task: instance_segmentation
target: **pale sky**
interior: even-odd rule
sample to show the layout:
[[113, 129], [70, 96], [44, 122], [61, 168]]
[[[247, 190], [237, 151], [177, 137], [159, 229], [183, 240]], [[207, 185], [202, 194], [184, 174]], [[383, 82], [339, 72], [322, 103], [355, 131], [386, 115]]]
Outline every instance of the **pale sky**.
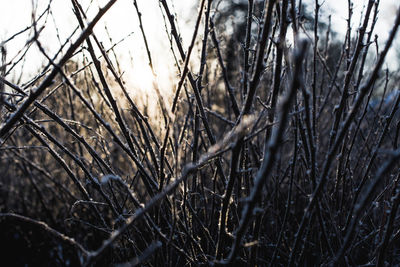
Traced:
[[[120, 43], [115, 49], [123, 70], [128, 72], [124, 74], [125, 81], [139, 87], [152, 87], [152, 76], [139, 27], [135, 8], [132, 0], [119, 0], [109, 11], [96, 26], [94, 31], [107, 49], [111, 46], [105, 30], [105, 25], [112, 36], [113, 44], [126, 37], [125, 41]], [[169, 44], [167, 40], [160, 9], [157, 0], [137, 0], [141, 12], [144, 25], [157, 74], [160, 80], [167, 80], [176, 70], [173, 64], [170, 64], [172, 55], [169, 51]], [[56, 24], [62, 43], [71, 34], [77, 25], [77, 21], [72, 11], [71, 1], [61, 0], [53, 0], [52, 9], [54, 17], [48, 16], [46, 27], [40, 36], [39, 40], [46, 49], [49, 55], [55, 55], [60, 43], [57, 37]], [[32, 10], [32, 0], [0, 0], [3, 4], [0, 10], [0, 42], [31, 24]], [[25, 72], [31, 72], [27, 79], [34, 75], [45, 60], [34, 45], [26, 56], [26, 63]], [[185, 23], [188, 19], [191, 11], [190, 6], [193, 4], [188, 1], [182, 1], [179, 5], [175, 4], [176, 12], [181, 16], [180, 27], [183, 37], [190, 36], [190, 27], [185, 27]], [[33, 33], [28, 31], [7, 44], [7, 59], [14, 57]], [[103, 0], [94, 0], [88, 14], [89, 20], [96, 14], [99, 6], [103, 6], [107, 1]], [[34, 0], [38, 4], [37, 15], [38, 17], [48, 5], [48, 0]], [[82, 0], [81, 3], [84, 8], [92, 1]], [[133, 57], [133, 66], [131, 59]], [[188, 39], [185, 43], [189, 43]]]
[[[105, 48], [111, 47], [104, 29], [106, 25], [115, 43], [132, 32], [133, 34], [116, 47], [123, 69], [128, 72], [123, 76], [137, 87], [151, 87], [151, 73], [147, 63], [147, 56], [145, 52], [142, 37], [138, 26], [136, 12], [131, 0], [119, 0], [104, 17], [95, 28], [95, 32], [104, 43]], [[166, 80], [177, 71], [171, 62], [171, 54], [157, 0], [138, 0], [139, 8], [141, 9], [144, 25], [149, 41], [157, 74], [161, 80]], [[46, 27], [41, 35], [40, 40], [50, 55], [54, 54], [59, 44], [54, 24], [58, 27], [61, 40], [64, 41], [77, 24], [72, 8], [71, 2], [66, 0], [53, 0], [52, 7], [54, 17], [48, 17]], [[32, 0], [0, 0], [1, 5], [0, 14], [0, 42], [16, 32], [25, 28], [31, 24]], [[190, 8], [199, 1], [179, 0], [173, 0], [174, 5], [183, 39], [185, 49], [189, 45], [194, 21], [196, 17], [196, 9]], [[325, 0], [322, 10], [321, 16], [326, 18], [328, 14], [332, 13], [332, 23], [334, 30], [339, 31], [345, 29], [347, 13], [347, 0]], [[397, 8], [399, 4], [399, 0], [381, 0], [380, 12], [377, 27], [380, 41], [385, 41], [391, 25], [395, 18]], [[34, 70], [41, 66], [42, 62], [46, 62], [43, 56], [42, 57], [35, 46], [26, 56], [26, 71], [31, 71], [34, 75]], [[8, 58], [12, 58], [22, 48], [32, 32], [28, 32], [7, 44]], [[353, 28], [355, 31], [359, 23], [361, 11], [368, 0], [353, 0], [354, 8]], [[97, 12], [97, 6], [103, 6], [106, 0], [94, 0], [88, 14], [90, 19]], [[48, 0], [33, 0], [38, 6], [37, 16], [41, 13], [48, 4]], [[85, 8], [92, 1], [88, 0], [79, 1]], [[312, 8], [313, 0], [308, 0]], [[133, 59], [133, 67], [130, 60], [131, 55]], [[200, 29], [198, 38], [202, 37]]]
[[[378, 21], [376, 25], [376, 33], [379, 33], [379, 37], [384, 41], [388, 36], [389, 31], [393, 23], [396, 16], [396, 12], [399, 6], [400, 0], [380, 0], [380, 5], [378, 17]], [[324, 3], [321, 9], [324, 10], [322, 15], [332, 14], [332, 25], [334, 29], [338, 32], [344, 29], [346, 29], [347, 21], [346, 21], [348, 14], [347, 15], [348, 0], [327, 0], [323, 1], [319, 0], [319, 3]], [[352, 22], [353, 30], [356, 30], [359, 24], [360, 20], [360, 15], [366, 7], [368, 0], [353, 0], [352, 2], [354, 6], [353, 17]], [[308, 0], [308, 2], [315, 2], [312, 0]]]

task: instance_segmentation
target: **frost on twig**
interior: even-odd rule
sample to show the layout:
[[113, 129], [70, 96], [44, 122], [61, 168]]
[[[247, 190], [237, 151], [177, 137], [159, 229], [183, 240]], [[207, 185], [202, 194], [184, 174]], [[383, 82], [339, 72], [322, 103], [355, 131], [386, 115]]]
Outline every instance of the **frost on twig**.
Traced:
[[105, 184], [111, 181], [111, 180], [122, 181], [121, 177], [117, 175], [111, 174], [106, 174], [108, 175], [104, 175], [101, 179], [100, 182], [103, 184]]

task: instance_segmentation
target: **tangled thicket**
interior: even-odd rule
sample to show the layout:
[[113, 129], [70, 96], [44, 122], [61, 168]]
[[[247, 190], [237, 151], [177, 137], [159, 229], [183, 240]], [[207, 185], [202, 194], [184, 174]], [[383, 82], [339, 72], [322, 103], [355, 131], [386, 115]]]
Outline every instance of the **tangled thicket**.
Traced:
[[[15, 36], [1, 42], [0, 107], [1, 111], [0, 140], [0, 216], [2, 252], [16, 264], [43, 264], [43, 258], [50, 265], [107, 265], [112, 264], [160, 266], [236, 264], [254, 266], [371, 265], [400, 264], [398, 207], [400, 203], [399, 135], [400, 125], [398, 112], [400, 95], [396, 89], [399, 80], [397, 72], [383, 69], [386, 56], [393, 43], [400, 21], [400, 12], [393, 20], [393, 28], [383, 46], [379, 46], [374, 29], [378, 16], [380, 0], [367, 0], [358, 29], [352, 29], [352, 5], [349, 5], [347, 34], [342, 37], [334, 37], [329, 20], [321, 19], [321, 1], [315, 0], [311, 13], [297, 0], [200, 1], [190, 43], [185, 46], [180, 38], [176, 15], [167, 0], [159, 1], [171, 50], [179, 76], [169, 100], [154, 81], [158, 111], [151, 112], [135, 99], [125, 83], [113, 49], [106, 50], [91, 29], [117, 0], [110, 0], [90, 22], [86, 23], [86, 14], [78, 0], [71, 0], [80, 34], [67, 40], [56, 55], [47, 55], [42, 45], [37, 24], [50, 15], [52, 2], [27, 30], [33, 32], [24, 49], [36, 45], [49, 62], [27, 83], [9, 78], [13, 68], [23, 63], [24, 50], [16, 57], [8, 59], [6, 49]], [[148, 46], [147, 25], [141, 20], [140, 1], [133, 1], [150, 66], [154, 55]]]

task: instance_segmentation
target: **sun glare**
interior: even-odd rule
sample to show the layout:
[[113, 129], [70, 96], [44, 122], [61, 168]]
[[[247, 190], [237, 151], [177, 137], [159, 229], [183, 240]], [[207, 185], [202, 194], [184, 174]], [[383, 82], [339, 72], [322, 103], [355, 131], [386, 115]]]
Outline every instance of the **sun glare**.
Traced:
[[144, 63], [138, 63], [138, 64], [134, 66], [132, 70], [132, 74], [130, 78], [134, 86], [141, 90], [146, 91], [147, 91], [151, 90], [155, 81], [155, 78], [151, 70], [148, 66], [143, 66], [142, 64]]

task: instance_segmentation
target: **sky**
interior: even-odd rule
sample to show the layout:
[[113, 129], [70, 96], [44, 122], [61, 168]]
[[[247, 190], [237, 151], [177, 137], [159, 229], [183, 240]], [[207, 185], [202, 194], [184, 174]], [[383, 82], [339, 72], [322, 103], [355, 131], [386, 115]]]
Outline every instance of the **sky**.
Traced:
[[[393, 23], [395, 19], [397, 10], [399, 6], [400, 2], [399, 0], [380, 0], [380, 6], [378, 16], [378, 21], [376, 25], [376, 33], [379, 33], [379, 37], [383, 43], [387, 38]], [[328, 0], [322, 1], [318, 1], [325, 4], [327, 8], [323, 13], [326, 15], [330, 13], [332, 14], [332, 26], [335, 31], [339, 32], [343, 32], [346, 28], [347, 21], [346, 20], [348, 15], [347, 10], [348, 4], [348, 0]], [[359, 25], [361, 17], [360, 16], [363, 12], [369, 0], [353, 0], [352, 2], [354, 6], [352, 25], [353, 25], [353, 30], [356, 30]], [[325, 9], [323, 5], [322, 9]], [[313, 2], [312, 0], [308, 2]]]
[[[94, 31], [98, 38], [103, 42], [106, 49], [123, 39], [115, 48], [122, 70], [129, 71], [124, 73], [125, 81], [137, 87], [143, 89], [152, 87], [153, 79], [152, 73], [148, 65], [148, 60], [141, 33], [138, 24], [138, 20], [132, 0], [118, 0], [95, 27]], [[169, 52], [169, 44], [166, 40], [166, 34], [159, 6], [157, 0], [137, 0], [141, 12], [144, 26], [158, 78], [164, 81], [169, 80], [170, 76], [175, 74], [175, 66], [170, 64], [172, 57]], [[54, 55], [60, 45], [59, 38], [63, 43], [78, 25], [72, 10], [71, 2], [64, 0], [53, 0], [51, 11], [52, 15], [47, 18], [46, 26], [40, 36], [39, 40], [49, 55]], [[5, 3], [0, 10], [0, 43], [14, 34], [30, 25], [32, 16], [32, 0], [0, 0]], [[27, 54], [24, 72], [25, 80], [29, 80], [46, 61], [36, 47], [32, 47]], [[197, 10], [190, 7], [194, 4], [189, 1], [182, 1], [179, 5], [175, 5], [176, 11], [181, 17], [180, 29], [184, 37], [190, 36], [191, 23], [189, 13]], [[25, 44], [32, 35], [28, 30], [27, 33], [19, 36], [7, 44], [7, 58], [12, 59]], [[108, 1], [102, 0], [94, 0], [87, 13], [89, 18], [94, 17], [100, 7]], [[37, 7], [36, 17], [41, 14], [48, 4], [48, 0], [35, 0]], [[87, 0], [80, 1], [85, 10], [91, 1]], [[111, 36], [113, 42], [109, 40], [106, 27]], [[18, 75], [19, 70], [17, 67], [14, 75]], [[163, 82], [168, 86], [170, 84]], [[76, 34], [74, 39], [79, 35]]]
[[[148, 62], [134, 7], [131, 0], [118, 0], [97, 26], [94, 31], [103, 42], [106, 48], [124, 38], [126, 39], [116, 46], [115, 50], [123, 67], [125, 80], [139, 88], [143, 89], [152, 87], [152, 75], [147, 63]], [[172, 59], [160, 10], [157, 0], [137, 0], [142, 16], [145, 29], [149, 42], [156, 71], [159, 79], [164, 90], [170, 90], [171, 84], [167, 82], [171, 76], [176, 76], [176, 67], [170, 63]], [[54, 54], [60, 43], [58, 36], [62, 42], [70, 35], [77, 24], [72, 9], [71, 2], [66, 0], [53, 0], [52, 7], [52, 16], [48, 17], [46, 25], [39, 39], [49, 54]], [[32, 16], [32, 6], [37, 5], [36, 15], [40, 14], [48, 4], [48, 0], [0, 0], [1, 5], [0, 14], [0, 42], [30, 25]], [[169, 0], [177, 15], [184, 47], [189, 45], [194, 23], [198, 1], [182, 0]], [[342, 32], [346, 29], [347, 5], [348, 0], [319, 0], [323, 4], [321, 13], [322, 19], [332, 13], [332, 26], [335, 31]], [[388, 36], [389, 30], [394, 20], [400, 1], [396, 0], [381, 0], [381, 5], [377, 27], [380, 41], [384, 42]], [[32, 47], [26, 56], [26, 60], [24, 72], [28, 80], [45, 61], [44, 57], [38, 53], [37, 47]], [[7, 58], [14, 57], [33, 33], [28, 32], [7, 44]], [[360, 19], [360, 15], [368, 0], [353, 0], [354, 7], [353, 30], [357, 29]], [[103, 6], [106, 0], [79, 0], [85, 9], [93, 1], [88, 11], [88, 18], [93, 17], [97, 12], [99, 6]], [[112, 43], [108, 39], [105, 26], [111, 35]], [[302, 0], [309, 3], [313, 6], [314, 0]], [[201, 38], [201, 30], [198, 37]], [[18, 68], [14, 74], [18, 73]]]

